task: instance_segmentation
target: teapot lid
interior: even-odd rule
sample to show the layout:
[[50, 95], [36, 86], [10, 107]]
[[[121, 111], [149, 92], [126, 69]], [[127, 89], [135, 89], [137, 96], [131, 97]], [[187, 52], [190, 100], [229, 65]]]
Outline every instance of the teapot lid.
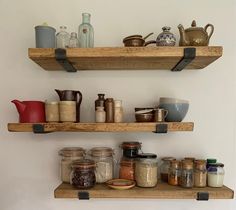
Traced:
[[190, 28], [187, 28], [186, 31], [190, 31], [197, 30], [195, 31], [200, 30], [204, 30], [203, 27], [197, 27], [196, 21], [194, 20], [193, 20]]

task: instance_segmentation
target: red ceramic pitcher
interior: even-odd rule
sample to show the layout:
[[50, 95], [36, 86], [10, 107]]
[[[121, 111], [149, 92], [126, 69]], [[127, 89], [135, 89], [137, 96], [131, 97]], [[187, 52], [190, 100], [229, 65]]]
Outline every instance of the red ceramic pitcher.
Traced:
[[13, 100], [12, 103], [14, 103], [18, 111], [19, 115], [19, 122], [22, 123], [35, 123], [44, 122], [46, 121], [45, 116], [45, 106], [44, 102], [38, 101], [23, 101]]

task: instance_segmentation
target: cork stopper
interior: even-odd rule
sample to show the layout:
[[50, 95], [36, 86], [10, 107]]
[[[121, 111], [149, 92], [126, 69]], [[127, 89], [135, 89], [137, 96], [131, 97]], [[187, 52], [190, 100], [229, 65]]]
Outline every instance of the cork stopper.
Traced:
[[193, 169], [193, 162], [189, 160], [183, 160], [182, 163], [182, 169]]
[[170, 167], [173, 168], [177, 169], [180, 168], [180, 161], [176, 160], [172, 160], [171, 162], [170, 160]]
[[195, 169], [204, 170], [206, 169], [206, 161], [204, 160], [195, 160]]

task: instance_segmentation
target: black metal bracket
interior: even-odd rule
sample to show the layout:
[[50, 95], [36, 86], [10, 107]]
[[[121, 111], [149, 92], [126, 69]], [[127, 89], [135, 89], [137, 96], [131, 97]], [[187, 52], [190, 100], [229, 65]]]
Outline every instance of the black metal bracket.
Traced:
[[197, 195], [197, 200], [200, 201], [208, 201], [209, 199], [209, 193], [207, 192], [198, 192]]
[[78, 191], [78, 196], [79, 200], [89, 200], [89, 192], [85, 191], [80, 191], [79, 193]]
[[36, 134], [40, 134], [51, 133], [46, 131], [45, 132], [44, 125], [43, 124], [33, 124], [33, 132]]
[[77, 68], [76, 70], [73, 65], [67, 60], [66, 51], [66, 50], [61, 48], [57, 48], [56, 50], [55, 48], [55, 57], [56, 59], [63, 68], [68, 72], [77, 72]]
[[168, 131], [168, 125], [166, 124], [156, 124], [156, 131], [153, 132], [156, 133], [167, 133]]
[[184, 55], [183, 57], [171, 71], [182, 71], [188, 64], [192, 62], [192, 60], [194, 60], [196, 56], [196, 48], [185, 48], [184, 51]]

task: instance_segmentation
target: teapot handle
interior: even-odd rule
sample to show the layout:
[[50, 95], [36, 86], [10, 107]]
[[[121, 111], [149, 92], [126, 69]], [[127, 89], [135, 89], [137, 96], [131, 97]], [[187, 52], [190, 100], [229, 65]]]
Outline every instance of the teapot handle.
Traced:
[[144, 43], [144, 46], [146, 46], [150, 44], [156, 44], [156, 41], [154, 40], [150, 40], [152, 41], [148, 41]]
[[214, 31], [214, 26], [211, 24], [207, 24], [204, 29], [206, 31], [206, 33], [209, 26], [211, 29], [210, 33], [208, 35], [208, 40], [207, 38], [208, 42], [211, 37]]
[[80, 95], [79, 96], [79, 101], [77, 96], [77, 104], [79, 104], [80, 105], [82, 101], [82, 93], [80, 91], [76, 91], [76, 94]]

